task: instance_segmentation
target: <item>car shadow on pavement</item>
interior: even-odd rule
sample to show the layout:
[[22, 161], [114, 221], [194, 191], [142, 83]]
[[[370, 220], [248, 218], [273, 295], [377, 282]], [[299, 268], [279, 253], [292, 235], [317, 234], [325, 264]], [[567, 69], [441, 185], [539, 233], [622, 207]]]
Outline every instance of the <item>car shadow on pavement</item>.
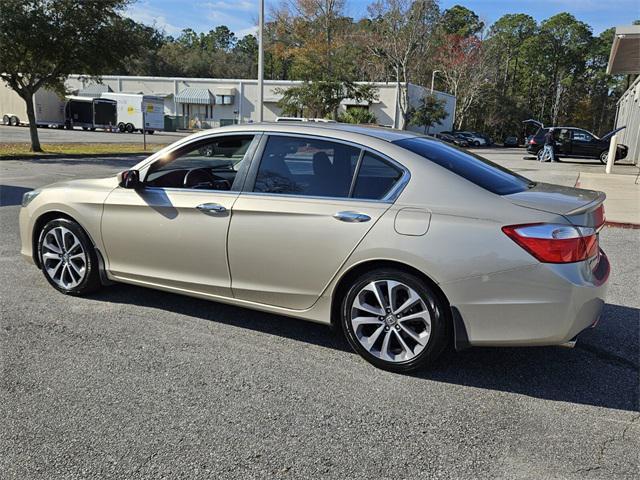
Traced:
[[[607, 304], [602, 320], [598, 326], [581, 334], [574, 349], [554, 347], [492, 348], [473, 348], [460, 352], [448, 351], [428, 369], [411, 374], [416, 379], [435, 381], [512, 393], [543, 399], [632, 411], [638, 411], [640, 310], [624, 306]], [[117, 284], [91, 296], [95, 300], [151, 307], [299, 341], [351, 353], [345, 340], [326, 326], [305, 321], [139, 287]]]
[[9, 185], [0, 185], [0, 206], [12, 206], [21, 205], [22, 201], [22, 197], [25, 192], [33, 190], [33, 188], [22, 187]]

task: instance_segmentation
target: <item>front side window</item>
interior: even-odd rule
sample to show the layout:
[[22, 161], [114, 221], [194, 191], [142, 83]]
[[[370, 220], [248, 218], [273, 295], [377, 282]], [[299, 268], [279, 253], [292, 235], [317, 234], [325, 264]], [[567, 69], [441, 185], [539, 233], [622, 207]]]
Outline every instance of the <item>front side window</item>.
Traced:
[[269, 137], [258, 169], [254, 188], [255, 192], [278, 194], [289, 194], [340, 198], [349, 196], [353, 176], [361, 149], [340, 143], [301, 137], [291, 137], [275, 135]]
[[249, 159], [247, 153], [254, 138], [253, 134], [240, 136], [227, 136], [196, 142], [171, 153], [167, 158], [161, 159], [153, 164], [145, 180], [145, 185], [153, 187], [217, 190], [239, 190], [242, 177], [239, 173], [247, 167]]

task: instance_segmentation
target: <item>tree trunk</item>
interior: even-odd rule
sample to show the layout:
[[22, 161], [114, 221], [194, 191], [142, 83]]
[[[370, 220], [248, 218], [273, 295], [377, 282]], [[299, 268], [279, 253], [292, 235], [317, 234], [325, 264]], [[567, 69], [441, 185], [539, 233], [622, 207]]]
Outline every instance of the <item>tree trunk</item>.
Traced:
[[27, 115], [29, 123], [30, 136], [31, 142], [31, 147], [30, 151], [35, 152], [41, 152], [43, 151], [41, 147], [38, 135], [36, 119], [33, 101], [33, 95], [29, 92], [25, 92], [25, 95], [22, 97], [26, 104]]

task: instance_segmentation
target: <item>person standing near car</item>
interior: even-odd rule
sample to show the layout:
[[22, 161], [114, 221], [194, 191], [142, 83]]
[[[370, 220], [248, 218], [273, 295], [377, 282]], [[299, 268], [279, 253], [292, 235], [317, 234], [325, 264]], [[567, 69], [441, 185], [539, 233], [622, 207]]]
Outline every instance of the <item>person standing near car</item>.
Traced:
[[547, 132], [544, 137], [545, 140], [543, 153], [541, 157], [541, 161], [546, 162], [546, 161], [555, 162], [555, 149], [554, 128], [550, 128]]

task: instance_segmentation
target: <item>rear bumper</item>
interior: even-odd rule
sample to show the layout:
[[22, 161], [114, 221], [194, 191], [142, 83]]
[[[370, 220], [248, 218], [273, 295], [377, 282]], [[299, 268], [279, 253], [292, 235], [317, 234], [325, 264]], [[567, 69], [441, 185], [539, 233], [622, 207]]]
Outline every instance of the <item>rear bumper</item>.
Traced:
[[468, 279], [441, 285], [450, 302], [459, 312], [465, 328], [469, 346], [528, 346], [559, 345], [572, 339], [582, 331], [596, 324], [600, 317], [604, 304], [610, 267], [606, 255], [602, 252], [597, 266], [592, 270], [587, 262], [560, 265], [540, 264]]
[[543, 146], [544, 145], [536, 144], [528, 144], [527, 147], [527, 152], [535, 155]]

